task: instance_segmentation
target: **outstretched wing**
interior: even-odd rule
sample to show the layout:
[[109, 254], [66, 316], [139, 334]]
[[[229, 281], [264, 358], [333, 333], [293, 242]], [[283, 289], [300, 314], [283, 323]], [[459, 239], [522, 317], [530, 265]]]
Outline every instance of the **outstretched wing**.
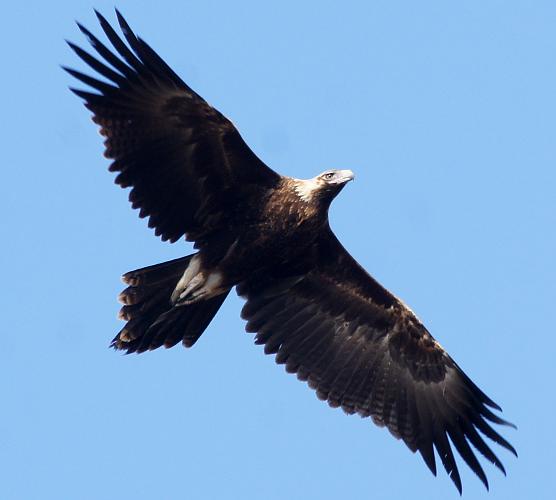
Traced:
[[64, 69], [97, 92], [72, 89], [94, 114], [93, 120], [101, 126], [101, 134], [105, 136], [105, 156], [114, 160], [110, 167], [111, 171], [120, 172], [115, 181], [122, 187], [132, 187], [129, 197], [134, 208], [139, 208], [141, 217], [149, 216], [149, 224], [163, 240], [175, 241], [185, 234], [188, 239], [196, 240], [227, 223], [228, 214], [251, 201], [279, 181], [280, 176], [264, 164], [248, 147], [233, 124], [185, 84], [161, 58], [142, 40], [133, 33], [120, 13], [116, 11], [119, 23], [129, 47], [119, 37], [103, 16], [97, 13], [101, 26], [116, 52], [109, 49], [84, 27], [78, 24], [101, 59], [93, 56], [72, 43], [68, 42], [77, 55], [106, 81], [99, 80], [69, 68]]
[[483, 439], [478, 431], [515, 454], [514, 448], [492, 428], [489, 422], [511, 425], [494, 414], [489, 408], [501, 409], [472, 382], [406, 306], [368, 275], [340, 244], [329, 229], [319, 243], [314, 270], [299, 276], [288, 276], [288, 270], [276, 270], [273, 276], [264, 281], [241, 283], [237, 292], [247, 299], [241, 315], [248, 321], [246, 331], [257, 332], [256, 343], [265, 345], [265, 353], [276, 353], [276, 360], [318, 392], [318, 397], [333, 407], [341, 407], [349, 414], [357, 413], [364, 417], [370, 416], [376, 424], [387, 427], [394, 436], [402, 439], [413, 452], [418, 450], [431, 471], [436, 475], [435, 448], [446, 470], [461, 493], [461, 480], [449, 440], [469, 466], [488, 488], [487, 478], [470, 444], [503, 472], [503, 465]]

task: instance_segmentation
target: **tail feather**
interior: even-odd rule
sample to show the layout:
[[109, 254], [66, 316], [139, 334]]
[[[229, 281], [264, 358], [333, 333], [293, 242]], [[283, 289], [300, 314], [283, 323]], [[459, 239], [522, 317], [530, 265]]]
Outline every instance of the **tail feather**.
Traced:
[[187, 305], [173, 306], [170, 301], [171, 294], [193, 256], [189, 256], [129, 272], [122, 277], [129, 286], [119, 296], [120, 301], [124, 304], [118, 316], [128, 322], [112, 341], [111, 346], [119, 350], [124, 350], [128, 353], [152, 350], [162, 346], [172, 347], [181, 341], [188, 348], [196, 342], [207, 327], [227, 296], [229, 291], [210, 299]]
[[183, 273], [192, 258], [195, 254], [149, 266], [125, 273], [122, 277], [124, 282], [132, 287], [155, 285], [168, 280], [174, 280], [176, 273]]

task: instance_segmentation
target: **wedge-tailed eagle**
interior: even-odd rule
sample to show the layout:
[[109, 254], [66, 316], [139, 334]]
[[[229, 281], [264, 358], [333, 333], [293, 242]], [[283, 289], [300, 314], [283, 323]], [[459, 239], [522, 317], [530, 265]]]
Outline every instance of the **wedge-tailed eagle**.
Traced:
[[89, 90], [71, 89], [84, 101], [105, 140], [105, 156], [112, 160], [109, 169], [117, 174], [115, 182], [124, 188], [130, 187], [129, 200], [161, 238], [174, 243], [183, 237], [195, 243], [196, 254], [126, 273], [123, 277], [128, 286], [119, 296], [124, 305], [119, 316], [127, 322], [111, 343], [115, 349], [137, 353], [181, 343], [192, 347], [207, 327], [233, 287], [247, 301], [242, 311], [247, 331], [256, 333], [255, 342], [315, 391], [318, 397], [350, 414], [358, 414], [384, 426], [414, 452], [419, 451], [429, 469], [436, 475], [435, 450], [460, 493], [463, 488], [453, 452], [454, 447], [488, 489], [487, 478], [475, 454], [477, 450], [504, 473], [503, 465], [482, 437], [488, 438], [515, 454], [514, 448], [490, 424], [511, 425], [490, 410], [501, 409], [470, 380], [408, 307], [371, 277], [342, 246], [330, 228], [327, 214], [332, 200], [354, 176], [350, 170], [328, 170], [307, 181], [280, 175], [263, 163], [250, 149], [232, 123], [189, 87], [142, 39], [136, 36], [118, 11], [117, 17], [127, 45], [101, 14], [96, 13], [112, 50], [84, 27], [77, 24], [97, 53], [95, 57], [69, 41], [70, 46], [103, 80], [64, 67]]

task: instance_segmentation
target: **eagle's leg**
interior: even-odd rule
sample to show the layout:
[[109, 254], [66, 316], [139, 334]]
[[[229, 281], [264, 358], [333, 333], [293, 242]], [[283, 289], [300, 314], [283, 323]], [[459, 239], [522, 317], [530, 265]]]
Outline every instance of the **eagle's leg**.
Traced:
[[228, 290], [229, 287], [222, 287], [223, 279], [222, 273], [217, 270], [205, 270], [201, 268], [201, 262], [198, 253], [191, 260], [171, 295], [171, 301], [173, 305], [186, 305], [218, 295]]

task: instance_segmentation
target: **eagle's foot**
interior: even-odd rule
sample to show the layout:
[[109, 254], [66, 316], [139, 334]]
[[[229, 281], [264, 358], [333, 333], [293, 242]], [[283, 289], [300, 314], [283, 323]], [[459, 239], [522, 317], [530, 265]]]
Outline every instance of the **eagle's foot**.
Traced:
[[[183, 277], [178, 284], [172, 295], [172, 302], [176, 305], [187, 305], [206, 299], [213, 297], [227, 290], [227, 288], [221, 286], [223, 281], [222, 274], [218, 271], [212, 271], [209, 273], [201, 271], [196, 274], [188, 281], [184, 283]], [[186, 277], [187, 271], [184, 274]]]

